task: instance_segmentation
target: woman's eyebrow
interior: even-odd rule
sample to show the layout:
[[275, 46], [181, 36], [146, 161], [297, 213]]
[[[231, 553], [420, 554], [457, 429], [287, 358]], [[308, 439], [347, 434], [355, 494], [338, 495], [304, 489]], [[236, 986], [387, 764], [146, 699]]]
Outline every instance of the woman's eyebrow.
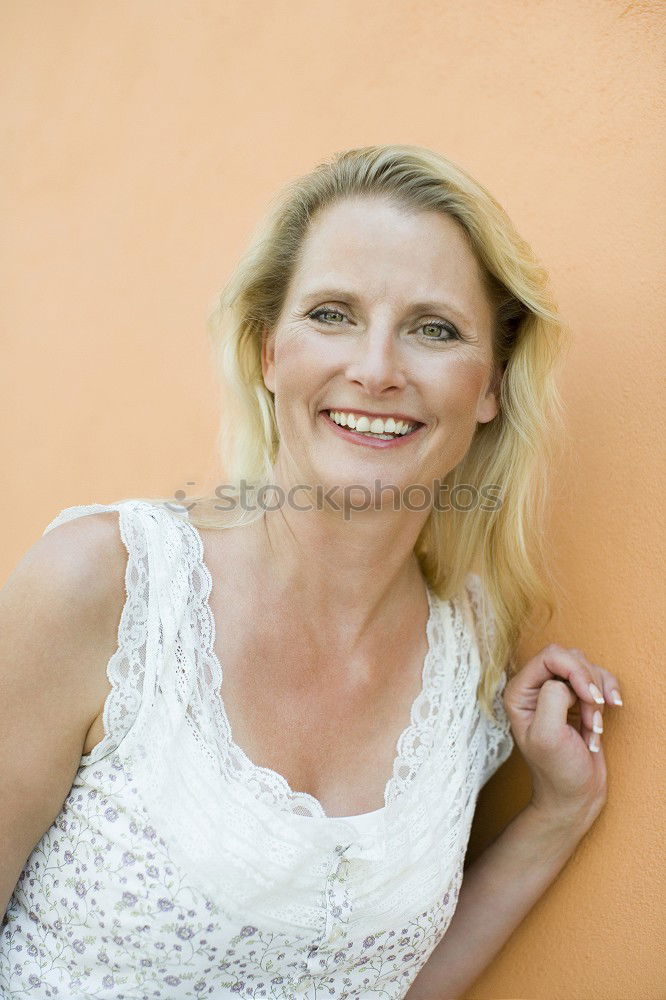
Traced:
[[[463, 323], [468, 325], [472, 324], [466, 313], [452, 303], [433, 299], [413, 303], [410, 307], [410, 311], [414, 313], [419, 312], [445, 311], [450, 313]], [[359, 295], [340, 286], [329, 286], [320, 288], [314, 288], [302, 294], [302, 302], [313, 298], [322, 299], [336, 299], [345, 300], [357, 305], [360, 301]]]
[[304, 292], [301, 297], [303, 301], [313, 298], [341, 298], [355, 303], [359, 301], [355, 293], [345, 289], [341, 286], [326, 286], [328, 287], [314, 288]]

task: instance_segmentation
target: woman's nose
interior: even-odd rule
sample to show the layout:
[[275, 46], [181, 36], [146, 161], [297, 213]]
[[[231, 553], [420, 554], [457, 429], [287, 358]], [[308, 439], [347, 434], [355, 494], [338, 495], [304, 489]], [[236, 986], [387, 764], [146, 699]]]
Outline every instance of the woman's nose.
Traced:
[[353, 349], [353, 354], [347, 369], [347, 377], [362, 384], [370, 391], [377, 393], [391, 387], [400, 388], [405, 387], [406, 381], [404, 369], [404, 360], [400, 347], [396, 342], [394, 333], [385, 326], [368, 331], [360, 336]]

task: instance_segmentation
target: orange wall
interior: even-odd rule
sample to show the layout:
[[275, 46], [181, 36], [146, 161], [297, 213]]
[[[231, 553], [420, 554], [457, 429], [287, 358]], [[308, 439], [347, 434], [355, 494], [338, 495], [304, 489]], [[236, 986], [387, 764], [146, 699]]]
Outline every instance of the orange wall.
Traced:
[[[218, 404], [204, 329], [208, 309], [272, 194], [286, 181], [342, 147], [397, 141], [429, 145], [467, 167], [501, 202], [552, 273], [554, 290], [575, 337], [560, 384], [568, 411], [570, 455], [553, 476], [558, 488], [550, 532], [554, 563], [569, 603], [529, 655], [551, 640], [578, 647], [620, 677], [626, 707], [606, 710], [604, 743], [609, 771], [609, 804], [566, 868], [467, 997], [584, 1000], [666, 997], [666, 970], [658, 945], [663, 889], [664, 690], [663, 337], [663, 64], [666, 9], [662, 3], [621, 0], [330, 0], [58, 0], [4, 0], [0, 17], [1, 108], [3, 145], [2, 352], [4, 495], [3, 579], [52, 518], [66, 505], [158, 494], [215, 485], [214, 448]], [[482, 793], [470, 847], [472, 858], [529, 796], [528, 772], [516, 753]]]

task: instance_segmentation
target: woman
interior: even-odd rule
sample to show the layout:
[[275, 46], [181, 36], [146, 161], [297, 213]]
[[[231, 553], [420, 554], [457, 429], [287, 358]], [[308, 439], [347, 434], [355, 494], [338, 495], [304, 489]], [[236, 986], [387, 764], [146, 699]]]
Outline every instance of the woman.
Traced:
[[[540, 599], [553, 611], [540, 542], [548, 435], [558, 408], [552, 370], [563, 337], [542, 271], [496, 201], [458, 166], [419, 146], [385, 146], [346, 151], [285, 189], [227, 287], [212, 325], [221, 371], [237, 398], [224, 433], [233, 436], [232, 491], [183, 506], [142, 499], [68, 508], [55, 519], [13, 572], [2, 594], [2, 712], [5, 858], [2, 863], [3, 927], [0, 982], [9, 997], [458, 997], [470, 986], [564, 865], [605, 804], [606, 770], [599, 739], [604, 708], [618, 694], [618, 679], [578, 650], [551, 643], [519, 670], [513, 659], [517, 638]], [[532, 800], [461, 878], [477, 792], [510, 753], [515, 741], [532, 771]]]

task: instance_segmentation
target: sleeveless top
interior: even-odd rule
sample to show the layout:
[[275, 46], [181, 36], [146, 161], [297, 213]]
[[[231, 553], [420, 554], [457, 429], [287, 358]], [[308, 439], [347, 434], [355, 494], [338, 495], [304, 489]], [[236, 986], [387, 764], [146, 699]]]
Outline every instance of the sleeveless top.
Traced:
[[514, 743], [500, 697], [507, 677], [504, 673], [494, 701], [494, 721], [487, 720], [475, 699], [480, 670], [479, 640], [483, 626], [493, 629], [492, 611], [481, 621], [482, 584], [470, 573], [460, 596], [444, 602], [427, 587], [430, 610], [421, 690], [412, 705], [410, 725], [400, 735], [382, 809], [355, 817], [328, 817], [315, 797], [292, 789], [282, 775], [254, 764], [234, 741], [220, 694], [222, 666], [215, 652], [215, 629], [209, 599], [212, 584], [197, 527], [158, 502], [131, 499], [65, 508], [44, 530], [87, 514], [115, 510], [128, 558], [118, 644], [106, 670], [112, 687], [104, 706], [104, 737], [82, 761], [59, 814], [29, 856], [10, 901], [0, 937], [0, 991], [3, 997], [180, 1000], [205, 997], [293, 999], [403, 998], [448, 927], [456, 907], [477, 792], [511, 752]]

